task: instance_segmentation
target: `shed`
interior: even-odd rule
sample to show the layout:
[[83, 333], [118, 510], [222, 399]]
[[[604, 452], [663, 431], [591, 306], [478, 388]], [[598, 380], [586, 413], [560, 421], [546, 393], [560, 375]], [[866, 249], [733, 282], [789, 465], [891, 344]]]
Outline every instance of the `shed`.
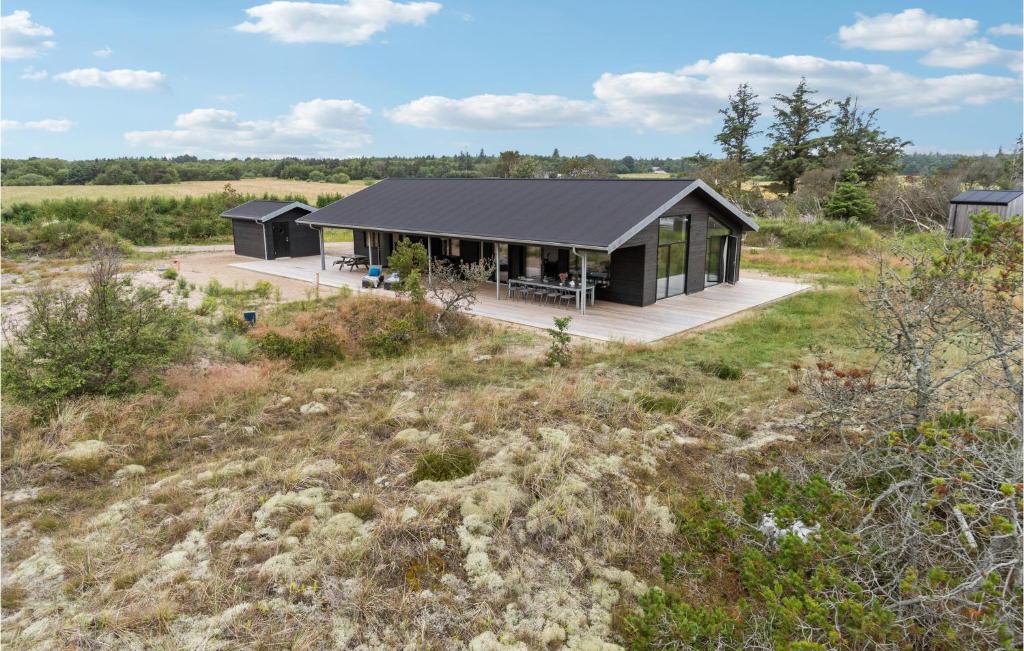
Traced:
[[970, 236], [972, 226], [970, 216], [985, 210], [1006, 217], [1021, 215], [1024, 210], [1024, 200], [1022, 190], [968, 190], [954, 197], [950, 202], [947, 230], [950, 236], [959, 238]]
[[223, 212], [220, 217], [231, 219], [235, 254], [269, 260], [281, 257], [293, 257], [318, 255], [320, 251], [319, 230], [304, 224], [299, 224], [296, 220], [315, 211], [312, 206], [299, 202], [252, 200]]

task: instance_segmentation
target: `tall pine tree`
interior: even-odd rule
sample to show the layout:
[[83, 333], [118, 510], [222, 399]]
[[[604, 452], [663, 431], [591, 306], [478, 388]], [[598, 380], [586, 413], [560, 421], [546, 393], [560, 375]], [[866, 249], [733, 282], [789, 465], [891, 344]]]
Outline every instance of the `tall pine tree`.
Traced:
[[728, 99], [729, 106], [718, 111], [724, 116], [722, 129], [715, 139], [721, 146], [727, 158], [742, 165], [750, 162], [753, 158], [753, 153], [750, 147], [749, 142], [752, 137], [763, 132], [754, 130], [758, 118], [761, 114], [759, 105], [756, 100], [758, 96], [751, 91], [747, 82], [739, 85], [735, 95], [730, 95]]
[[795, 190], [797, 180], [805, 171], [813, 166], [824, 138], [814, 136], [830, 119], [829, 107], [831, 100], [815, 102], [813, 96], [818, 92], [808, 88], [806, 78], [802, 78], [792, 95], [777, 94], [772, 98], [776, 103], [773, 109], [776, 121], [769, 129], [771, 143], [765, 153], [767, 167], [772, 178], [785, 184], [788, 192], [792, 194]]
[[836, 104], [836, 109], [832, 122], [833, 133], [827, 140], [824, 148], [826, 154], [835, 157], [848, 157], [851, 162], [850, 171], [856, 173], [860, 180], [868, 184], [872, 183], [877, 177], [897, 172], [904, 147], [913, 143], [894, 137], [889, 137], [876, 124], [877, 109], [867, 111], [860, 108], [856, 99], [848, 97]]

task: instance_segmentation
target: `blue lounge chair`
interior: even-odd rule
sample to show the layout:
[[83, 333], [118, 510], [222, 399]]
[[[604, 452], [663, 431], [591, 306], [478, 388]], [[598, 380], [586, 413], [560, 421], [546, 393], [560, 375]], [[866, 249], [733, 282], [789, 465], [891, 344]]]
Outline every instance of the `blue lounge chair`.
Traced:
[[375, 288], [379, 287], [383, 279], [383, 268], [379, 265], [371, 265], [366, 275], [362, 277], [362, 287], [367, 288]]

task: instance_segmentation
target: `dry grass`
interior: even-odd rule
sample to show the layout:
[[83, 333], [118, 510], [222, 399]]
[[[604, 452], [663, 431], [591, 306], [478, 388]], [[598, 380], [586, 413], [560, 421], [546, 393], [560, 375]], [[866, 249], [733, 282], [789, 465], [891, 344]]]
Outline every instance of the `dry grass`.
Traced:
[[[726, 328], [646, 346], [583, 346], [574, 364], [552, 369], [543, 365], [544, 337], [498, 326], [468, 330], [448, 341], [417, 345], [393, 360], [352, 355], [332, 368], [303, 371], [268, 361], [170, 368], [158, 390], [121, 399], [85, 399], [68, 405], [49, 423], [34, 423], [26, 410], [16, 405], [3, 409], [4, 571], [16, 576], [5, 599], [4, 647], [29, 648], [39, 641], [18, 637], [61, 604], [38, 639], [63, 641], [57, 646], [191, 648], [207, 646], [323, 648], [363, 643], [384, 648], [450, 648], [499, 634], [533, 649], [619, 640], [609, 625], [615, 608], [632, 608], [638, 593], [658, 576], [657, 557], [674, 543], [670, 495], [707, 487], [708, 476], [727, 486], [750, 467], [742, 459], [715, 454], [744, 422], [761, 425], [793, 409], [797, 400], [785, 392], [784, 369], [804, 355], [803, 342], [840, 343], [834, 304], [846, 299], [810, 292]], [[409, 317], [407, 302], [351, 297], [321, 309], [346, 328], [375, 330], [390, 317]], [[117, 453], [90, 474], [72, 475], [52, 461], [70, 442], [99, 437]], [[417, 462], [434, 451], [462, 449], [475, 461], [439, 482], [415, 481]], [[699, 370], [703, 358], [743, 365], [741, 377], [727, 381]], [[52, 582], [24, 580], [32, 559], [62, 572]], [[142, 463], [147, 474], [131, 482], [111, 483], [118, 466]], [[314, 399], [328, 407], [325, 414], [301, 415], [298, 407]], [[310, 315], [268, 328], [297, 334]], [[644, 395], [676, 400], [671, 410], [658, 410]], [[11, 503], [12, 493], [39, 488], [36, 498]], [[700, 446], [681, 446], [676, 435], [700, 438]], [[804, 332], [799, 342], [779, 332]], [[725, 398], [746, 395], [743, 406]]]
[[312, 182], [270, 178], [254, 178], [229, 181], [190, 181], [171, 184], [105, 186], [101, 185], [8, 186], [3, 188], [2, 203], [3, 208], [18, 202], [36, 203], [49, 199], [81, 198], [88, 199], [123, 199], [154, 196], [179, 198], [201, 196], [222, 191], [227, 182], [241, 194], [291, 196], [296, 195], [306, 197], [307, 202], [314, 205], [318, 195], [327, 194], [349, 195], [367, 186], [361, 181], [355, 181], [345, 184]]

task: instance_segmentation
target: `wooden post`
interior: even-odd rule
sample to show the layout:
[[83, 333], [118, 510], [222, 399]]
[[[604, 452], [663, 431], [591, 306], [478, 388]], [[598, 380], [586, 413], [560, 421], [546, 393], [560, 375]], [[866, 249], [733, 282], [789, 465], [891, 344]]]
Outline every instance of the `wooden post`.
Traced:
[[427, 237], [428, 247], [428, 287], [432, 286], [432, 255], [431, 242], [432, 238], [428, 235]]

